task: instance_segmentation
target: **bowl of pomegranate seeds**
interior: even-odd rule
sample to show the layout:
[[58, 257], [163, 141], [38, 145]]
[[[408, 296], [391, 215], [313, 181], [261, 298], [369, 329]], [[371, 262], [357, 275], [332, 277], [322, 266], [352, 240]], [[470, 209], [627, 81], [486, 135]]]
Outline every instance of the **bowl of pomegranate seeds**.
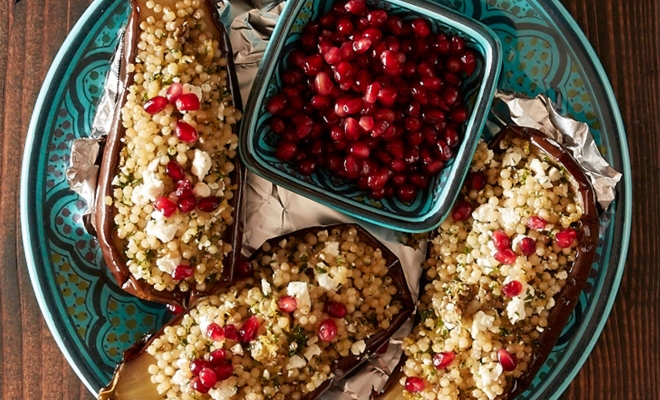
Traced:
[[396, 0], [368, 4], [363, 0], [305, 2], [295, 0], [288, 3], [273, 34], [250, 95], [241, 135], [241, 156], [252, 171], [281, 186], [346, 213], [379, 225], [410, 232], [426, 231], [435, 227], [444, 219], [458, 193], [485, 121], [500, 70], [500, 43], [490, 29], [449, 9], [424, 1], [404, 2]]

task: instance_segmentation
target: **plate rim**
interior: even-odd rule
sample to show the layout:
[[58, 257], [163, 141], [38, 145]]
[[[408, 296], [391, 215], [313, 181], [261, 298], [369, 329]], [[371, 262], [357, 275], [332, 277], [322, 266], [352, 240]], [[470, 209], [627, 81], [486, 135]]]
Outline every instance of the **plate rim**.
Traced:
[[[56, 343], [66, 360], [87, 389], [93, 394], [97, 393], [92, 386], [92, 372], [83, 365], [76, 363], [58, 328], [61, 322], [56, 321], [50, 310], [52, 304], [47, 302], [33, 253], [40, 251], [38, 244], [31, 240], [28, 188], [35, 166], [31, 166], [29, 162], [33, 155], [38, 126], [44, 113], [44, 103], [50, 91], [50, 85], [65, 56], [71, 49], [72, 44], [80, 37], [81, 31], [93, 14], [106, 4], [110, 4], [118, 0], [95, 0], [85, 10], [66, 37], [55, 56], [44, 79], [33, 109], [24, 145], [21, 172], [19, 205], [22, 242], [31, 285], [42, 315]], [[616, 138], [621, 151], [622, 177], [620, 184], [624, 190], [619, 202], [623, 203], [623, 219], [621, 249], [610, 291], [610, 295], [605, 304], [602, 315], [596, 325], [592, 335], [580, 357], [572, 367], [558, 391], [553, 394], [552, 399], [557, 399], [568, 387], [582, 367], [591, 353], [601, 335], [616, 300], [625, 268], [628, 254], [632, 221], [632, 180], [629, 147], [621, 113], [611, 83], [599, 57], [584, 33], [573, 17], [559, 0], [533, 0], [543, 7], [554, 6], [555, 10], [564, 20], [588, 56], [609, 103], [615, 127], [618, 132]]]

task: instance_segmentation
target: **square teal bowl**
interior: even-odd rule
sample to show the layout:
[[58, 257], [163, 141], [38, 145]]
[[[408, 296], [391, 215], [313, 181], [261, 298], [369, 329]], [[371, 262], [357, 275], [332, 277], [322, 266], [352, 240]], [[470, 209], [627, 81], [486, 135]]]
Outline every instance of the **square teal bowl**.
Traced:
[[465, 39], [466, 44], [480, 55], [477, 68], [473, 74], [461, 84], [469, 114], [462, 137], [460, 146], [455, 149], [455, 155], [438, 175], [433, 177], [428, 188], [420, 191], [412, 203], [406, 204], [393, 197], [374, 201], [354, 183], [332, 175], [328, 170], [320, 169], [308, 176], [301, 175], [294, 166], [278, 160], [274, 154], [280, 137], [271, 130], [269, 122], [272, 115], [266, 111], [266, 104], [269, 98], [280, 92], [283, 86], [281, 74], [288, 66], [288, 54], [299, 46], [300, 35], [308, 22], [316, 20], [330, 10], [334, 0], [288, 0], [267, 47], [248, 100], [240, 134], [240, 154], [248, 168], [253, 172], [280, 186], [357, 218], [392, 229], [407, 232], [424, 232], [435, 228], [445, 219], [458, 195], [480, 137], [491, 105], [501, 67], [501, 46], [497, 37], [489, 28], [446, 7], [424, 0], [393, 0], [368, 2], [373, 6], [398, 15], [405, 20], [421, 16], [428, 20], [434, 32], [441, 31], [459, 35]]

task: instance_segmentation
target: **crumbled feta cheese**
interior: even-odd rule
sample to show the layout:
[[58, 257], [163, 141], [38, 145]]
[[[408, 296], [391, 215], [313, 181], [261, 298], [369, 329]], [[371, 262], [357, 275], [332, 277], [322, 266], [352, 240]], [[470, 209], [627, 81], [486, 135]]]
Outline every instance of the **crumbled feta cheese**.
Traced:
[[338, 257], [339, 255], [339, 243], [335, 241], [330, 241], [325, 243], [325, 246], [323, 252], [328, 255], [334, 257]]
[[351, 349], [351, 353], [355, 355], [358, 355], [362, 353], [366, 349], [366, 345], [363, 339], [352, 344]]
[[266, 369], [264, 369], [263, 375], [264, 379], [268, 380], [269, 378], [270, 380], [270, 372]]
[[305, 360], [301, 357], [297, 355], [293, 355], [295, 356], [291, 357], [285, 367], [286, 369], [303, 368], [307, 364]]
[[271, 292], [271, 286], [269, 282], [264, 279], [262, 279], [261, 283], [262, 289], [262, 293], [266, 296], [268, 296]]
[[499, 363], [493, 362], [489, 362], [479, 366], [478, 372], [475, 376], [475, 382], [478, 388], [480, 388], [491, 400], [495, 399], [498, 395], [492, 387], [492, 384], [497, 382], [499, 378], [503, 371], [502, 367]]
[[554, 182], [557, 181], [562, 178], [562, 174], [561, 173], [556, 167], [552, 167], [548, 172], [548, 176], [550, 180], [550, 181]]
[[302, 282], [297, 281], [293, 282], [290, 282], [287, 287], [287, 294], [296, 298], [297, 306], [301, 313], [306, 314], [310, 311], [311, 307], [311, 301], [308, 289], [307, 282]]
[[490, 218], [496, 210], [493, 206], [488, 203], [483, 204], [473, 211], [472, 216], [476, 221], [485, 222], [491, 222]]
[[207, 315], [202, 315], [200, 319], [199, 325], [199, 329], [201, 330], [203, 336], [208, 337], [207, 332], [209, 325], [213, 322], [212, 318]]
[[198, 98], [201, 103], [202, 99], [202, 88], [198, 86], [189, 84], [184, 84], [183, 87], [183, 94], [192, 93], [194, 93]]
[[156, 260], [156, 264], [160, 270], [170, 275], [174, 270], [181, 262], [181, 257], [170, 258], [169, 254]]
[[565, 271], [559, 271], [561, 272], [557, 273], [556, 278], [560, 280], [566, 280], [568, 276], [568, 273]]
[[546, 307], [548, 310], [554, 307], [555, 303], [555, 301], [553, 297], [550, 297], [547, 302]]
[[311, 360], [315, 355], [319, 355], [321, 354], [321, 350], [319, 346], [315, 344], [313, 344], [308, 346], [305, 350], [303, 354], [304, 356], [307, 360]]
[[158, 239], [164, 244], [168, 243], [173, 239], [179, 227], [175, 224], [171, 224], [166, 221], [162, 220], [154, 221], [152, 220], [147, 223], [146, 230], [147, 235], [154, 236]]
[[181, 369], [180, 369], [175, 372], [171, 379], [171, 384], [173, 385], [177, 385], [181, 387], [185, 387], [186, 382], [188, 381], [188, 377], [187, 377], [185, 372]]
[[529, 168], [534, 172], [535, 176], [539, 177], [543, 177], [546, 176], [545, 170], [547, 169], [548, 165], [547, 163], [543, 162], [538, 159], [534, 159], [529, 163]]
[[499, 220], [500, 225], [506, 230], [515, 231], [517, 226], [520, 221], [521, 216], [517, 214], [515, 210], [510, 208], [500, 207], [499, 210], [500, 217]]
[[520, 161], [525, 157], [525, 155], [520, 147], [515, 146], [508, 149], [503, 157], [502, 162], [502, 167], [509, 167], [509, 166], [513, 167], [517, 166]]
[[194, 156], [191, 170], [194, 175], [200, 180], [198, 181], [203, 181], [204, 177], [206, 176], [212, 165], [212, 161], [209, 155], [204, 151], [195, 148], [194, 152]]
[[327, 273], [322, 273], [324, 274], [317, 274], [317, 280], [320, 286], [329, 291], [336, 291], [338, 287], [338, 283]]
[[484, 313], [483, 311], [479, 310], [474, 316], [471, 331], [471, 335], [473, 339], [477, 339], [479, 333], [488, 329], [492, 327], [495, 320], [495, 316], [490, 316]]
[[143, 183], [135, 187], [131, 195], [131, 201], [136, 205], [143, 206], [153, 201], [164, 192], [165, 187], [163, 182], [156, 177], [154, 172], [146, 170], [142, 175]]
[[318, 342], [318, 336], [314, 335], [308, 339], [307, 344], [310, 345]]
[[203, 182], [197, 182], [193, 188], [193, 194], [197, 197], [205, 198], [211, 195], [211, 190], [209, 186]]
[[517, 322], [526, 318], [525, 303], [521, 296], [514, 296], [507, 305], [507, 315], [511, 323], [514, 324]]
[[242, 356], [244, 355], [243, 349], [240, 343], [237, 343], [230, 349], [232, 353], [237, 355]]
[[214, 388], [210, 389], [208, 393], [210, 397], [214, 400], [228, 400], [237, 394], [237, 387], [229, 384], [227, 380], [221, 382]]

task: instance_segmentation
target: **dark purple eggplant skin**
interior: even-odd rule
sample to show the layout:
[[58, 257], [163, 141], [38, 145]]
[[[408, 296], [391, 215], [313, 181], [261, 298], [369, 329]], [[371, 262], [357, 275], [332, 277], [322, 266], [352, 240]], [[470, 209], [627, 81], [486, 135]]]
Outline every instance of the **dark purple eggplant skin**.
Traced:
[[[321, 226], [306, 228], [270, 239], [265, 241], [275, 247], [284, 239], [288, 239], [293, 237], [301, 239], [308, 233], [314, 233], [324, 230], [356, 228], [361, 240], [375, 248], [379, 248], [387, 262], [389, 276], [393, 279], [393, 283], [398, 289], [397, 294], [392, 297], [392, 301], [397, 301], [402, 305], [398, 314], [394, 316], [388, 329], [380, 331], [365, 341], [366, 349], [364, 353], [358, 356], [352, 354], [348, 357], [341, 358], [331, 366], [334, 377], [326, 381], [315, 390], [304, 396], [301, 400], [314, 400], [331, 387], [333, 383], [338, 381], [349, 374], [379, 350], [400, 327], [411, 317], [415, 307], [400, 261], [396, 255], [358, 224], [334, 224], [336, 225]], [[119, 372], [122, 366], [138, 358], [156, 338], [160, 337], [166, 327], [177, 324], [190, 309], [176, 316], [156, 333], [147, 335], [131, 347], [125, 351], [123, 360], [117, 367], [110, 383], [98, 393], [100, 399], [114, 399], [113, 393], [119, 378]], [[258, 250], [253, 253], [249, 260], [253, 261], [261, 258], [263, 254], [261, 245]], [[145, 384], [152, 384], [147, 380]]]
[[[519, 377], [509, 381], [504, 393], [496, 400], [511, 400], [526, 390], [530, 385], [534, 377], [551, 352], [570, 316], [588, 279], [598, 245], [599, 227], [599, 211], [595, 192], [588, 178], [578, 163], [565, 148], [536, 129], [507, 126], [489, 143], [489, 148], [496, 152], [505, 151], [499, 147], [500, 142], [508, 137], [513, 138], [518, 137], [528, 142], [533, 153], [547, 157], [552, 164], [562, 166], [570, 176], [569, 180], [573, 190], [580, 197], [583, 208], [583, 215], [578, 224], [578, 243], [576, 260], [570, 269], [566, 284], [562, 291], [555, 295], [555, 304], [548, 318], [548, 325], [539, 338], [526, 372]], [[399, 390], [397, 383], [403, 375], [402, 369], [406, 359], [404, 354], [381, 393], [374, 393], [374, 397], [384, 397], [391, 390]], [[424, 288], [429, 281], [423, 272], [419, 288]], [[427, 258], [431, 257], [429, 245], [427, 252]], [[419, 317], [416, 317], [415, 324], [420, 323]], [[431, 241], [435, 236], [435, 231], [430, 237]]]
[[[235, 223], [226, 230], [225, 242], [232, 244], [234, 250], [225, 258], [222, 279], [207, 291], [201, 292], [193, 290], [188, 292], [175, 291], [157, 291], [149, 284], [132, 276], [126, 265], [126, 259], [122, 250], [122, 243], [115, 234], [114, 223], [115, 208], [105, 204], [105, 196], [112, 196], [112, 181], [119, 166], [119, 157], [122, 146], [121, 140], [125, 133], [121, 120], [121, 109], [126, 100], [128, 89], [133, 83], [133, 75], [127, 72], [127, 65], [134, 60], [137, 49], [139, 24], [148, 10], [144, 5], [147, 0], [130, 0], [132, 8], [123, 38], [123, 52], [120, 65], [119, 77], [123, 91], [119, 96], [119, 104], [113, 117], [113, 124], [106, 140], [97, 186], [96, 203], [96, 218], [95, 223], [98, 241], [106, 264], [119, 286], [125, 291], [142, 299], [166, 304], [184, 309], [196, 299], [213, 292], [221, 285], [233, 279], [233, 271], [236, 260], [240, 253], [242, 243], [243, 221], [243, 206], [244, 200], [243, 187], [246, 171], [238, 156], [235, 157], [235, 169], [231, 180], [239, 186], [230, 204], [234, 207]], [[203, 0], [202, 5], [206, 8], [216, 30], [217, 36], [220, 40], [220, 46], [228, 61], [229, 89], [233, 99], [234, 106], [241, 110], [242, 105], [238, 83], [234, 72], [233, 55], [230, 42], [224, 27], [219, 21], [217, 10], [212, 0]], [[238, 135], [239, 127], [237, 123], [232, 129]]]

